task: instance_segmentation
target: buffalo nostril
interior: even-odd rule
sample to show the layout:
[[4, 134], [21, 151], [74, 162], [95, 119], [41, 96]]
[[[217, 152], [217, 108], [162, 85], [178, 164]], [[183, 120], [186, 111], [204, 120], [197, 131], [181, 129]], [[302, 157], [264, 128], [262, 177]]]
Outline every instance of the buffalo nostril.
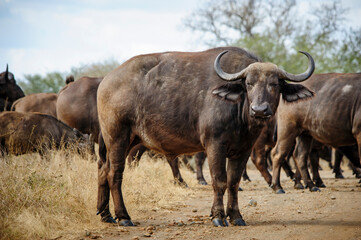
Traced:
[[270, 104], [263, 104], [261, 105], [255, 105], [251, 106], [251, 116], [265, 118], [265, 117], [267, 118], [274, 114], [269, 105]]
[[265, 105], [260, 105], [258, 106], [253, 106], [251, 107], [254, 112], [257, 113], [265, 113], [267, 111], [268, 107]]

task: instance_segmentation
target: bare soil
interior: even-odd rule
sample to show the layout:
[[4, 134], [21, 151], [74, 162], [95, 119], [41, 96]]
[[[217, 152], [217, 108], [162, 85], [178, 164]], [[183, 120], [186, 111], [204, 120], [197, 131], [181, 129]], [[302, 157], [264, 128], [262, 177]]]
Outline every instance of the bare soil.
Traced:
[[[85, 229], [81, 232], [64, 234], [57, 239], [105, 239], [109, 240], [122, 239], [212, 239], [290, 239], [294, 240], [303, 239], [361, 239], [361, 187], [358, 179], [353, 176], [349, 169], [344, 172], [345, 179], [335, 179], [330, 169], [321, 171], [321, 175], [327, 187], [320, 192], [311, 192], [307, 190], [293, 190], [293, 182], [282, 174], [282, 185], [287, 194], [277, 195], [272, 192], [257, 170], [248, 170], [251, 182], [240, 182], [244, 191], [239, 191], [239, 204], [241, 213], [248, 226], [242, 227], [228, 226], [230, 227], [217, 228], [213, 226], [209, 217], [213, 196], [212, 187], [198, 185], [194, 190], [195, 194], [190, 199], [180, 199], [178, 204], [158, 209], [150, 209], [142, 217], [131, 219], [138, 225], [134, 227], [123, 227], [99, 222], [99, 229]], [[250, 206], [250, 202], [256, 201], [256, 206]], [[206, 169], [205, 175], [206, 179], [209, 174]]]

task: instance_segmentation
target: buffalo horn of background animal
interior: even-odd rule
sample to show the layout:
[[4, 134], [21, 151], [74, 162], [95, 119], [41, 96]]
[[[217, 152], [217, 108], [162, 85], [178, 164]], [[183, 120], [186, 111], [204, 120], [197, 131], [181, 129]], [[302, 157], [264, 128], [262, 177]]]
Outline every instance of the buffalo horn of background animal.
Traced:
[[[307, 79], [311, 76], [314, 71], [315, 67], [315, 65], [314, 61], [312, 57], [309, 53], [302, 51], [298, 51], [301, 53], [305, 54], [309, 60], [309, 64], [308, 68], [305, 73], [299, 74], [292, 74], [285, 71], [281, 69], [279, 69], [279, 78], [281, 79], [288, 80], [294, 82], [299, 82], [303, 81]], [[232, 74], [226, 73], [221, 69], [220, 63], [220, 59], [224, 54], [228, 52], [229, 51], [224, 51], [219, 54], [215, 60], [214, 64], [214, 68], [217, 74], [224, 80], [228, 81], [232, 81], [246, 77], [246, 74], [247, 68], [243, 69], [241, 72]]]
[[280, 79], [288, 80], [292, 82], [301, 82], [307, 79], [311, 76], [315, 69], [315, 65], [314, 61], [312, 57], [309, 53], [302, 51], [298, 51], [301, 53], [307, 56], [307, 57], [309, 61], [308, 69], [303, 73], [301, 74], [292, 74], [280, 69], [279, 76]]
[[7, 65], [5, 75], [6, 78], [8, 78], [8, 63]]

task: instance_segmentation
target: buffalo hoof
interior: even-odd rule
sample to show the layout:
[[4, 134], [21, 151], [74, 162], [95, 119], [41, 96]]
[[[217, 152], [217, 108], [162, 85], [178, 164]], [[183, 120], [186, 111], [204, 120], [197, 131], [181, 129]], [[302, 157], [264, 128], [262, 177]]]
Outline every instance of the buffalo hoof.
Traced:
[[240, 187], [239, 186], [238, 191], [242, 191], [244, 190]]
[[312, 186], [314, 187], [310, 188], [310, 191], [313, 192], [321, 192], [321, 190], [316, 186]]
[[283, 189], [279, 189], [275, 191], [277, 195], [278, 194], [285, 194], [285, 191]]
[[198, 183], [201, 185], [208, 185], [208, 183], [204, 180], [198, 180]]
[[229, 226], [229, 225], [226, 219], [223, 220], [218, 218], [214, 218], [212, 221], [213, 225], [217, 227], [225, 227]]
[[231, 221], [231, 224], [235, 226], [247, 226], [245, 222], [242, 218], [238, 218], [236, 219]]
[[126, 219], [122, 219], [118, 221], [118, 225], [121, 226], [135, 226], [131, 220]]
[[356, 179], [357, 178], [361, 178], [361, 172], [359, 172], [355, 174]]
[[188, 187], [187, 183], [183, 181], [176, 180], [175, 179], [174, 184], [179, 186], [183, 188], [188, 188]]
[[101, 221], [107, 223], [112, 223], [116, 224], [117, 223], [115, 219], [111, 216], [106, 216], [108, 217], [103, 217], [102, 216]]
[[294, 188], [300, 190], [304, 189], [304, 186], [300, 183], [298, 183], [294, 185]]
[[340, 179], [344, 179], [344, 177], [342, 173], [340, 172], [335, 174], [335, 178]]
[[323, 183], [319, 183], [318, 182], [317, 187], [322, 188], [326, 188], [326, 185], [322, 182]]

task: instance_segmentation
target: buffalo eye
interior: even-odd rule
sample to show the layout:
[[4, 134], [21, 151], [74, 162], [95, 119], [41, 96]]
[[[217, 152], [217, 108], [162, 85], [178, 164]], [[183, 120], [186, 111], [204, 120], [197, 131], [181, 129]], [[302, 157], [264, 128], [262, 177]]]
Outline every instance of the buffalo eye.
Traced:
[[269, 83], [268, 86], [270, 89], [274, 89], [278, 87], [279, 85], [276, 83]]
[[251, 88], [255, 85], [252, 83], [247, 82], [247, 84], [246, 82], [247, 88]]

